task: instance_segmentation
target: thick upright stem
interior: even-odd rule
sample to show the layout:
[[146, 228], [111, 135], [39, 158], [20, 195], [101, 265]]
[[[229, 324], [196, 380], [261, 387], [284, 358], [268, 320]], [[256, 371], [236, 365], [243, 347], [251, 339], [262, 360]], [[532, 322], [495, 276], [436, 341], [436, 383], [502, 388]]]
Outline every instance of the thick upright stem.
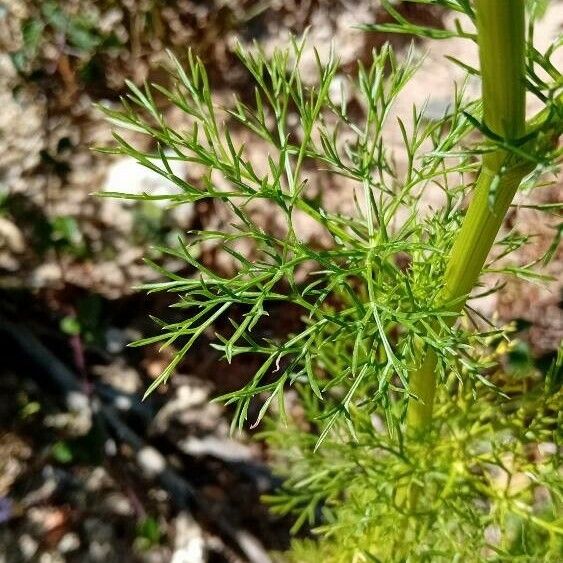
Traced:
[[[513, 141], [523, 136], [525, 131], [525, 17], [524, 0], [476, 0], [475, 4], [482, 83], [483, 121], [487, 128], [498, 136]], [[457, 301], [451, 310], [459, 314], [464, 304], [463, 300], [475, 285], [509, 206], [522, 179], [530, 171], [526, 163], [518, 163], [503, 150], [497, 150], [484, 156], [474, 195], [451, 251], [444, 280], [443, 303]], [[431, 422], [437, 380], [436, 365], [437, 358], [434, 352], [421, 350], [421, 366], [411, 375], [410, 388], [419, 400], [410, 400], [407, 416], [407, 425], [409, 432], [418, 433], [426, 428]]]

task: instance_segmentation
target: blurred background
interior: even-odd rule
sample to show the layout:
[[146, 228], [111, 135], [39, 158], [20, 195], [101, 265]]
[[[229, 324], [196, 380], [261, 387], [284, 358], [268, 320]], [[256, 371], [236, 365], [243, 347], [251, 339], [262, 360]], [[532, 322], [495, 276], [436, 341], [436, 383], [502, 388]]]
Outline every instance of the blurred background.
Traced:
[[[112, 144], [111, 128], [95, 104], [116, 105], [126, 90], [125, 81], [167, 83], [165, 50], [170, 49], [182, 60], [190, 47], [205, 60], [218, 104], [251, 86], [233, 52], [237, 40], [244, 45], [257, 41], [267, 53], [287, 43], [288, 34], [301, 35], [310, 28], [303, 73], [314, 66], [313, 45], [326, 60], [332, 40], [341, 65], [337, 80], [344, 84], [355, 76], [358, 60], [369, 64], [373, 50], [389, 39], [401, 53], [412, 39], [359, 31], [356, 26], [385, 18], [378, 0], [0, 0], [0, 406], [0, 562], [127, 561], [190, 563], [248, 561], [264, 563], [288, 547], [290, 520], [273, 517], [258, 499], [280, 484], [268, 467], [268, 449], [250, 435], [229, 437], [230, 412], [209, 399], [242, 386], [256, 367], [248, 359], [224, 365], [214, 350], [201, 345], [180, 365], [171, 381], [141, 404], [142, 393], [168, 363], [171, 352], [158, 353], [158, 347], [128, 348], [127, 343], [157, 332], [148, 314], [174, 321], [167, 296], [135, 292], [134, 286], [158, 279], [158, 273], [142, 262], [143, 256], [185, 276], [191, 273], [185, 263], [176, 263], [157, 249], [191, 228], [223, 229], [229, 220], [208, 201], [171, 210], [152, 202], [135, 203], [92, 196], [93, 191], [164, 192], [173, 189], [166, 181], [130, 160], [93, 152], [92, 147]], [[561, 251], [555, 247], [557, 258], [548, 266], [552, 281], [540, 285], [511, 278], [501, 293], [481, 300], [475, 306], [490, 318], [518, 324], [518, 346], [506, 356], [506, 369], [526, 372], [549, 364], [562, 340]], [[444, 59], [447, 54], [476, 65], [476, 52], [454, 39], [416, 44], [426, 56], [420, 70], [393, 111], [409, 115], [412, 104], [427, 104], [428, 117], [439, 116], [451, 101], [453, 80], [462, 80], [462, 71]], [[506, 224], [535, 239], [510, 260], [524, 266], [551, 246], [561, 232], [561, 217], [541, 215], [533, 209], [513, 207]], [[438, 9], [396, 1], [397, 8], [408, 18], [425, 25], [448, 26], [452, 17]], [[560, 35], [563, 23], [563, 2], [553, 1], [536, 34], [543, 48]], [[310, 171], [312, 182], [328, 192], [336, 208], [353, 207], [352, 193], [325, 173]], [[288, 307], [271, 312], [271, 325], [263, 330], [288, 332], [297, 320]], [[209, 245], [199, 258], [209, 267], [228, 274], [229, 259]], [[527, 194], [527, 201], [547, 203], [561, 201], [561, 185]], [[179, 163], [177, 173], [196, 183], [203, 172]], [[401, 160], [400, 134], [390, 125], [387, 139]], [[182, 125], [182, 114], [162, 105], [170, 123]], [[266, 207], [256, 210], [266, 226], [276, 223]], [[129, 132], [126, 138], [149, 150], [146, 139]], [[303, 225], [303, 237], [313, 242], [321, 235]], [[230, 133], [235, 141], [247, 141], [235, 127]], [[439, 205], [429, 193], [428, 206]], [[356, 103], [350, 88], [348, 103]], [[257, 155], [265, 148], [256, 142]]]

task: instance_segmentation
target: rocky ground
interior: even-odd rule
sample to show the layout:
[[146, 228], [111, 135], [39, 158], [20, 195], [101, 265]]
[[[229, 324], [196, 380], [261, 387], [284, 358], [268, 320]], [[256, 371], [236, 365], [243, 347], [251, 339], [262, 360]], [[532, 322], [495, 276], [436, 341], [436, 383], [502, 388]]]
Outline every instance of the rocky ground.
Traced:
[[[166, 47], [182, 54], [189, 44], [205, 59], [218, 97], [245, 90], [246, 82], [234, 61], [233, 46], [256, 39], [268, 53], [285, 42], [289, 33], [302, 34], [309, 25], [309, 44], [319, 46], [321, 58], [327, 56], [330, 39], [340, 59], [339, 79], [345, 82], [355, 73], [356, 60], [369, 61], [372, 50], [389, 38], [352, 27], [383, 17], [377, 2], [284, 1], [259, 3], [248, 0], [196, 2], [67, 0], [63, 2], [3, 0], [0, 4], [0, 328], [3, 361], [0, 367], [0, 561], [131, 561], [193, 563], [208, 561], [269, 561], [268, 552], [287, 548], [290, 523], [274, 518], [259, 502], [259, 496], [278, 484], [266, 466], [267, 451], [248, 436], [229, 437], [229, 412], [209, 400], [213, 395], [235, 389], [252, 374], [252, 365], [237, 363], [225, 367], [211, 350], [198, 350], [148, 402], [139, 402], [144, 390], [165, 366], [168, 358], [154, 347], [127, 349], [126, 344], [155, 330], [147, 314], [170, 315], [166, 296], [145, 296], [134, 291], [134, 286], [159, 276], [141, 260], [147, 256], [173, 270], [186, 267], [164, 257], [154, 246], [175, 239], [178, 233], [194, 227], [219, 227], [229, 221], [206, 203], [174, 210], [91, 196], [94, 191], [166, 191], [172, 188], [130, 160], [97, 153], [90, 148], [111, 143], [111, 129], [95, 104], [113, 105], [123, 93], [125, 80], [166, 80], [161, 69]], [[487, 316], [521, 323], [523, 344], [534, 359], [551, 356], [563, 338], [561, 250], [547, 271], [555, 280], [543, 285], [514, 280], [499, 294], [475, 304]], [[411, 104], [428, 102], [428, 111], [441, 112], [451, 100], [451, 80], [461, 80], [461, 71], [443, 57], [448, 54], [474, 64], [476, 55], [457, 40], [418, 43], [417, 50], [427, 53], [420, 71], [395, 107], [396, 114], [410, 112]], [[536, 234], [535, 242], [513, 259], [522, 266], [549, 247], [560, 219], [526, 207], [515, 207], [507, 220], [524, 234]], [[554, 2], [536, 37], [544, 46], [554, 40], [563, 26], [563, 2]], [[449, 18], [437, 10], [404, 4], [400, 7], [408, 17], [431, 25], [450, 25]], [[344, 210], [353, 206], [352, 193], [324, 178], [329, 204]], [[520, 204], [560, 202], [560, 185], [522, 196]], [[229, 268], [224, 257], [208, 248], [209, 267]], [[279, 331], [292, 326], [291, 311], [276, 311]], [[275, 218], [266, 207], [256, 209], [264, 224], [275, 229]], [[398, 128], [388, 128], [389, 145], [400, 147]], [[301, 229], [308, 240], [323, 236], [305, 223]], [[199, 172], [180, 165], [176, 173], [189, 178]], [[439, 194], [429, 196], [428, 205], [440, 205]], [[391, 38], [400, 51], [409, 40]], [[314, 62], [311, 50], [304, 57], [305, 68]], [[234, 142], [244, 140], [242, 131], [232, 131]], [[169, 119], [182, 119], [169, 108]]]

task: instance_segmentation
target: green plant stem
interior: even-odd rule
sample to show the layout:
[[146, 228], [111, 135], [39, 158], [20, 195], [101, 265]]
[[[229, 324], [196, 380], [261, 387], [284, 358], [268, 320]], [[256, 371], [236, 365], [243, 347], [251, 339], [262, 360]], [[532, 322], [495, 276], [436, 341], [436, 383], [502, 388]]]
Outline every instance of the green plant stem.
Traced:
[[[485, 126], [495, 134], [509, 141], [514, 141], [523, 136], [525, 131], [525, 11], [524, 0], [476, 0], [475, 4], [482, 83], [483, 119]], [[521, 181], [530, 170], [529, 164], [524, 162], [514, 162], [514, 157], [499, 149], [484, 155], [474, 195], [458, 235], [455, 240], [447, 265], [442, 298], [444, 303], [454, 303], [450, 309], [460, 314], [467, 296], [476, 283], [510, 204]], [[419, 368], [411, 376], [410, 389], [419, 399], [409, 401], [407, 415], [407, 430], [413, 435], [425, 430], [431, 422], [437, 379], [437, 357], [433, 351], [421, 350], [422, 360]]]

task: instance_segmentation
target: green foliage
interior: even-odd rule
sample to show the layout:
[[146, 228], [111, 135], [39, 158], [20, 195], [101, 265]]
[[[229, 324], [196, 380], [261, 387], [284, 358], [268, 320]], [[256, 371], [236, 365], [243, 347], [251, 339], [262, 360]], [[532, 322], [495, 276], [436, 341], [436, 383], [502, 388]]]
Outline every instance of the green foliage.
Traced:
[[[529, 27], [527, 88], [543, 101], [546, 109], [529, 123], [525, 138], [509, 142], [483, 125], [481, 103], [457, 88], [449, 108], [440, 119], [429, 119], [423, 106], [398, 119], [406, 165], [399, 165], [385, 139], [394, 101], [414, 74], [419, 60], [413, 48], [399, 58], [387, 44], [374, 54], [370, 67], [359, 66], [356, 80], [348, 85], [359, 101], [361, 117], [333, 87], [338, 64], [334, 57], [318, 65], [314, 87], [302, 77], [300, 67], [305, 43], [293, 41], [290, 48], [267, 57], [259, 48], [237, 51], [255, 89], [225, 108], [216, 102], [203, 65], [191, 52], [185, 68], [171, 56], [173, 86], [133, 86], [120, 110], [104, 108], [113, 125], [147, 135], [157, 144], [154, 152], [140, 151], [115, 132], [116, 145], [103, 151], [130, 156], [180, 187], [182, 193], [166, 196], [102, 194], [143, 200], [166, 199], [173, 205], [208, 200], [227, 209], [233, 219], [229, 230], [189, 232], [175, 246], [158, 249], [186, 263], [194, 274], [186, 277], [155, 266], [165, 280], [145, 286], [148, 291], [179, 294], [175, 307], [185, 312], [185, 320], [173, 323], [157, 320], [161, 332], [135, 344], [159, 343], [174, 350], [174, 358], [146, 393], [167, 380], [201, 337], [214, 335], [213, 347], [228, 361], [245, 354], [262, 360], [246, 387], [220, 398], [235, 407], [233, 427], [259, 423], [270, 411], [286, 419], [286, 426], [277, 424], [267, 434], [288, 479], [282, 492], [270, 501], [278, 512], [297, 514], [296, 529], [308, 521], [327, 539], [320, 547], [306, 542], [295, 545], [295, 561], [439, 561], [555, 557], [560, 548], [561, 523], [557, 521], [561, 498], [556, 456], [535, 456], [540, 443], [557, 444], [556, 415], [561, 402], [556, 364], [545, 383], [518, 368], [505, 375], [495, 369], [499, 353], [490, 353], [507, 342], [510, 330], [484, 322], [470, 306], [465, 307], [466, 322], [453, 324], [466, 295], [444, 303], [442, 281], [451, 247], [463, 219], [462, 203], [474, 188], [478, 159], [487, 154], [508, 155], [502, 174], [528, 175], [521, 188], [528, 190], [556, 170], [562, 152], [554, 142], [562, 128], [561, 87], [550, 63], [553, 48], [542, 54], [533, 48]], [[403, 426], [407, 404], [415, 400], [408, 383], [419, 365], [421, 348], [436, 355], [439, 384], [435, 421], [428, 436], [413, 439], [404, 435]], [[325, 169], [354, 193], [356, 212], [347, 215], [327, 205], [317, 170]], [[473, 40], [476, 34], [459, 25], [452, 31], [415, 27], [386, 4], [396, 22], [376, 29], [439, 38], [457, 36]], [[296, 310], [301, 322], [290, 334], [263, 331], [264, 319], [280, 304]], [[231, 256], [236, 270], [233, 275], [219, 274], [202, 261], [199, 249], [210, 243]], [[170, 162], [175, 158], [202, 167], [208, 172], [196, 184], [174, 175]], [[161, 96], [184, 113], [188, 125], [180, 130], [170, 125], [155, 100]], [[252, 214], [257, 200], [283, 220], [283, 229], [266, 229]], [[497, 242], [504, 259], [529, 241], [515, 229]], [[486, 268], [494, 272], [538, 278], [534, 263], [525, 267], [499, 266], [494, 257]], [[302, 217], [315, 223], [327, 242], [313, 245], [298, 228]], [[443, 192], [444, 205], [431, 213], [423, 213], [424, 194], [432, 188]], [[231, 132], [236, 128], [265, 147], [262, 162]], [[441, 5], [475, 19], [469, 1], [420, 2]], [[303, 418], [286, 411], [286, 391], [295, 388]], [[409, 508], [397, 497], [400, 490], [416, 490], [420, 502]], [[263, 403], [257, 418], [249, 420], [250, 405], [258, 397]], [[512, 367], [521, 352], [512, 348]]]
[[102, 304], [98, 295], [90, 295], [78, 300], [76, 306], [76, 313], [63, 317], [60, 322], [60, 327], [61, 331], [68, 335], [80, 335], [83, 341], [88, 344], [93, 344], [97, 345], [103, 342], [104, 326], [102, 320]]
[[102, 463], [103, 451], [103, 434], [99, 428], [95, 428], [84, 436], [70, 439], [59, 440], [53, 443], [51, 447], [51, 455], [55, 461], [61, 464], [98, 464]]
[[53, 444], [51, 452], [54, 459], [58, 462], [62, 464], [66, 464], [70, 463], [73, 459], [73, 453], [71, 448], [67, 442], [63, 441], [58, 441]]
[[162, 531], [158, 522], [156, 519], [150, 516], [147, 516], [138, 522], [137, 527], [137, 537], [135, 543], [135, 547], [140, 551], [145, 551], [160, 544], [162, 540]]
[[95, 19], [86, 13], [71, 13], [59, 2], [47, 1], [41, 3], [29, 18], [25, 19], [21, 24], [22, 46], [19, 50], [11, 54], [12, 60], [18, 71], [28, 74], [38, 69], [41, 63], [41, 49], [48, 44], [63, 44], [76, 56], [83, 58], [86, 63], [100, 50], [108, 51], [120, 45], [117, 39], [112, 33], [101, 32]]
[[[335, 427], [318, 452], [313, 452], [314, 436], [293, 424], [282, 430], [274, 426], [265, 434], [278, 454], [278, 468], [287, 478], [283, 490], [270, 500], [276, 513], [300, 513], [296, 528], [308, 521], [324, 539], [319, 545], [309, 540], [293, 542], [292, 560], [302, 563], [311, 561], [344, 562], [397, 561], [495, 561], [530, 560], [557, 561], [563, 546], [563, 529], [561, 515], [563, 488], [558, 478], [560, 459], [558, 421], [561, 402], [560, 384], [553, 379], [557, 369], [562, 370], [561, 356], [544, 384], [536, 371], [532, 377], [515, 379], [495, 370], [488, 379], [512, 395], [512, 400], [500, 402], [496, 392], [480, 384], [472, 391], [451, 376], [439, 395], [435, 426], [427, 439], [415, 441], [390, 439], [378, 418], [361, 412], [353, 413], [358, 432], [352, 440], [341, 425]], [[415, 487], [421, 492], [416, 512], [406, 511], [397, 498], [398, 484], [407, 488]], [[310, 390], [302, 389], [308, 417], [314, 413]], [[507, 346], [502, 342], [499, 352]]]
[[78, 257], [83, 257], [87, 255], [88, 251], [78, 224], [75, 218], [70, 216], [58, 216], [49, 221], [50, 231], [50, 235], [49, 246], [59, 249], [61, 252], [65, 252]]
[[[227, 126], [220, 123], [202, 64], [191, 56], [188, 75], [175, 60], [179, 81], [174, 92], [154, 86], [194, 119], [192, 130], [179, 133], [169, 127], [154, 104], [151, 91], [133, 88], [123, 111], [106, 110], [113, 123], [149, 134], [157, 140], [164, 170], [152, 164], [155, 155], [138, 152], [116, 133], [117, 147], [111, 151], [134, 155], [141, 163], [181, 186], [183, 194], [168, 197], [173, 204], [210, 198], [229, 207], [236, 221], [231, 232], [195, 232], [175, 249], [162, 249], [198, 269], [200, 276], [185, 279], [163, 271], [171, 280], [147, 286], [150, 291], [173, 291], [183, 294], [177, 306], [188, 310], [186, 321], [163, 327], [162, 334], [137, 343], [164, 342], [166, 346], [187, 338], [171, 363], [148, 392], [165, 381], [206, 328], [237, 305], [247, 309], [241, 321], [234, 319], [231, 335], [219, 335], [215, 346], [229, 360], [242, 353], [260, 354], [265, 361], [246, 389], [223, 398], [237, 404], [236, 424], [243, 426], [252, 396], [267, 391], [270, 396], [259, 418], [273, 400], [282, 400], [284, 385], [306, 379], [320, 396], [341, 383], [349, 387], [341, 400], [330, 401], [329, 424], [348, 414], [351, 405], [359, 401], [368, 409], [384, 406], [392, 426], [399, 419], [415, 340], [421, 339], [442, 352], [446, 362], [453, 367], [459, 361], [454, 343], [464, 336], [452, 328], [441, 340], [428, 337], [426, 327], [430, 318], [440, 319], [449, 313], [433, 303], [438, 289], [434, 278], [444, 268], [444, 255], [457, 228], [460, 215], [457, 209], [464, 190], [450, 184], [452, 175], [462, 175], [474, 169], [470, 154], [463, 153], [446, 163], [446, 154], [473, 130], [463, 111], [476, 106], [464, 103], [459, 91], [450, 114], [437, 123], [424, 120], [423, 110], [413, 109], [409, 128], [401, 122], [409, 165], [403, 180], [383, 140], [383, 128], [393, 102], [416, 69], [413, 52], [400, 64], [388, 46], [377, 54], [370, 69], [359, 69], [358, 90], [366, 109], [364, 123], [354, 124], [345, 107], [329, 97], [329, 87], [337, 67], [334, 59], [318, 67], [319, 86], [307, 89], [297, 71], [303, 44], [294, 44], [291, 52], [279, 52], [268, 62], [262, 54], [239, 53], [256, 82], [255, 110], [237, 100], [227, 116], [271, 144], [267, 174], [258, 174], [243, 147], [235, 147]], [[350, 217], [324, 209], [321, 194], [315, 200], [308, 196], [304, 163], [315, 162], [356, 183], [357, 214]], [[303, 329], [285, 340], [255, 339], [252, 333], [272, 303], [282, 301], [301, 309]], [[236, 276], [220, 277], [193, 258], [191, 249], [206, 241], [215, 241], [238, 263]], [[191, 185], [172, 173], [163, 147], [172, 149], [179, 159], [206, 165], [211, 170], [202, 187]], [[255, 223], [248, 208], [258, 197], [276, 207], [287, 223], [284, 234], [276, 236]], [[298, 213], [308, 215], [331, 239], [330, 248], [315, 248], [302, 241], [293, 224]], [[447, 204], [437, 215], [419, 220], [420, 191], [432, 182], [438, 184], [447, 197]], [[365, 380], [373, 385], [370, 402], [356, 395], [356, 388]], [[227, 191], [212, 184], [211, 171], [218, 171], [231, 184]], [[252, 242], [252, 260], [235, 249], [240, 238]], [[331, 367], [340, 356], [353, 359], [345, 370], [334, 374]], [[302, 269], [313, 262], [317, 266], [305, 283], [297, 280]], [[394, 326], [405, 335], [395, 347], [387, 333]], [[432, 158], [417, 153], [425, 142], [435, 148]], [[297, 129], [288, 125], [290, 108], [300, 117]], [[402, 255], [410, 258], [410, 268], [402, 269], [398, 264]], [[277, 369], [275, 383], [264, 382]], [[352, 139], [344, 144], [338, 140], [346, 134]], [[389, 226], [400, 221], [402, 226], [392, 231]], [[326, 382], [317, 372], [323, 370]], [[391, 69], [385, 80], [385, 68]]]

